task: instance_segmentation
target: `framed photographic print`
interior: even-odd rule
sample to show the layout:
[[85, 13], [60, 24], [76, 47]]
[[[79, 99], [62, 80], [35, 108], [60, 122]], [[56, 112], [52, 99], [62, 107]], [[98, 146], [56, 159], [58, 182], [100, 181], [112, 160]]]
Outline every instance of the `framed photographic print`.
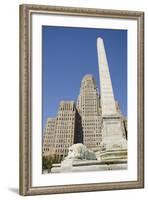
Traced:
[[74, 192], [83, 192], [105, 190], [139, 188], [144, 188], [144, 13], [139, 11], [126, 11], [80, 8], [47, 6], [37, 5], [20, 5], [20, 195], [50, 194]]

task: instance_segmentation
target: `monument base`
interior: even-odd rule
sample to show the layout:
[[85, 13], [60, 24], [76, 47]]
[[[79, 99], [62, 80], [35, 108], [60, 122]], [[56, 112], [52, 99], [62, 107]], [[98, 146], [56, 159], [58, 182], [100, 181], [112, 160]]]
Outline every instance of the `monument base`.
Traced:
[[115, 161], [122, 160], [127, 160], [127, 149], [121, 149], [123, 150], [119, 149], [111, 149], [113, 150], [108, 150], [100, 152], [100, 153], [99, 157], [100, 156], [99, 160], [104, 161], [111, 160], [109, 161], [113, 160]]
[[64, 161], [60, 164], [53, 164], [52, 166], [51, 173], [58, 173], [65, 172], [63, 173], [70, 172], [79, 172], [96, 171], [100, 171], [117, 170], [126, 170], [127, 168], [127, 160], [121, 159], [123, 160], [115, 160], [117, 161], [109, 160], [105, 161], [91, 160], [72, 160], [72, 162], [66, 161], [66, 162]]

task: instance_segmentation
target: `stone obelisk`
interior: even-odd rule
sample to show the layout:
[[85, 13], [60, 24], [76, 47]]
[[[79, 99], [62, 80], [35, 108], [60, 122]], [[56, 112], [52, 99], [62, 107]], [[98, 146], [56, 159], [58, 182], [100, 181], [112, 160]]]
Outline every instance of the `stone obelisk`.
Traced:
[[99, 67], [100, 81], [101, 99], [102, 115], [104, 116], [113, 115], [117, 114], [116, 108], [113, 91], [110, 75], [107, 59], [105, 50], [104, 45], [103, 39], [98, 37], [97, 42], [98, 55]]
[[112, 85], [107, 58], [105, 50], [104, 43], [102, 38], [98, 38], [97, 41], [97, 46], [98, 60], [99, 70], [100, 84], [101, 98], [102, 118], [102, 158], [105, 159], [119, 159], [126, 158], [127, 148], [127, 142], [125, 138], [123, 136], [123, 126], [121, 118], [121, 116], [117, 110], [114, 97]]

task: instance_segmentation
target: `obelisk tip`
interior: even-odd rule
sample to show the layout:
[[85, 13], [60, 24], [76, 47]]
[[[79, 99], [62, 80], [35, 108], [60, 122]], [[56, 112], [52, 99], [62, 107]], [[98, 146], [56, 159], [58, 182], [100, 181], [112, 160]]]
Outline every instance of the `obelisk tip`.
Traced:
[[97, 38], [97, 43], [103, 42], [103, 39], [100, 37]]
[[103, 41], [104, 40], [100, 37], [98, 37], [97, 40], [97, 47], [99, 47], [99, 46], [104, 44]]

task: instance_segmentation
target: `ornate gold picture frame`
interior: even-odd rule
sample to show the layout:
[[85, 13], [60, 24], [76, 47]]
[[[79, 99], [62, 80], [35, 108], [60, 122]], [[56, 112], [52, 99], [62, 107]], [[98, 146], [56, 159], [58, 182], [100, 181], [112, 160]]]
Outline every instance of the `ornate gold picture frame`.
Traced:
[[[77, 8], [67, 7], [60, 7], [40, 5], [29, 5], [20, 5], [20, 195], [52, 194], [76, 192], [86, 192], [104, 190], [130, 189], [135, 188], [144, 188], [144, 13], [139, 11], [106, 10], [102, 9]], [[99, 20], [97, 19], [109, 20], [111, 24], [113, 20], [120, 20], [121, 25], [124, 20], [129, 21], [134, 23], [136, 28], [135, 36], [136, 46], [136, 57], [132, 58], [138, 64], [134, 68], [136, 79], [136, 100], [132, 99], [136, 102], [136, 110], [130, 115], [137, 115], [136, 122], [130, 125], [136, 126], [135, 136], [136, 138], [135, 142], [136, 156], [136, 165], [131, 169], [135, 170], [136, 178], [133, 178], [125, 180], [118, 180], [110, 181], [113, 179], [101, 181], [101, 182], [93, 179], [91, 181], [91, 171], [89, 175], [88, 182], [79, 181], [78, 183], [72, 180], [68, 182], [58, 184], [58, 176], [54, 179], [56, 180], [53, 185], [49, 174], [49, 184], [44, 184], [42, 181], [37, 184], [34, 180], [35, 174], [34, 172], [37, 167], [34, 161], [35, 153], [34, 146], [39, 144], [34, 141], [34, 125], [35, 116], [33, 106], [33, 101], [36, 97], [33, 92], [34, 86], [35, 85], [33, 76], [37, 68], [33, 67], [35, 54], [33, 53], [35, 40], [33, 32], [36, 26], [34, 26], [34, 22], [33, 15], [37, 15], [39, 20], [40, 16], [46, 17], [51, 16], [55, 17], [55, 27], [58, 26], [56, 22], [61, 17], [64, 21], [68, 17], [72, 17], [74, 22], [77, 17], [89, 20]], [[42, 143], [42, 133], [40, 133], [40, 143]], [[45, 177], [46, 176], [40, 169], [40, 174]], [[64, 176], [71, 177], [66, 172]], [[42, 80], [38, 80], [40, 85], [42, 84]], [[128, 160], [129, 164], [128, 169], [130, 170], [130, 161]], [[128, 148], [132, 145], [129, 141]], [[131, 68], [130, 63], [126, 67]], [[41, 158], [40, 152], [37, 156]], [[76, 27], [81, 27], [79, 23]], [[52, 174], [52, 178], [57, 175]], [[42, 151], [40, 147], [35, 146]], [[62, 24], [61, 24], [61, 26], [67, 26]], [[50, 20], [48, 20], [48, 21], [50, 25]], [[128, 55], [126, 59], [129, 59]], [[54, 22], [52, 22], [52, 27]], [[128, 84], [130, 84], [129, 80]], [[130, 152], [129, 157], [130, 159]]]

